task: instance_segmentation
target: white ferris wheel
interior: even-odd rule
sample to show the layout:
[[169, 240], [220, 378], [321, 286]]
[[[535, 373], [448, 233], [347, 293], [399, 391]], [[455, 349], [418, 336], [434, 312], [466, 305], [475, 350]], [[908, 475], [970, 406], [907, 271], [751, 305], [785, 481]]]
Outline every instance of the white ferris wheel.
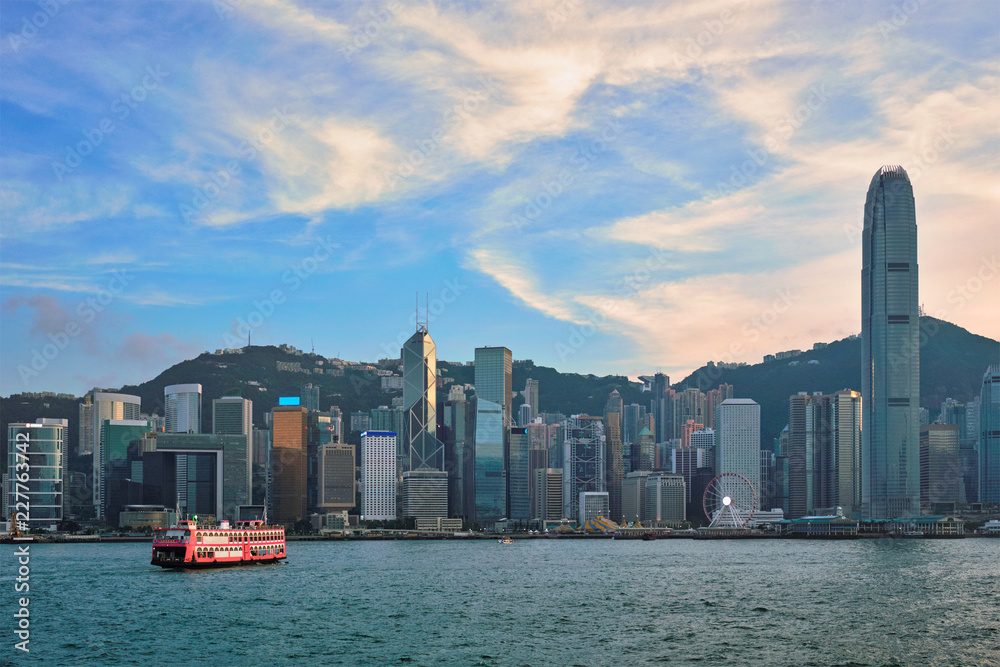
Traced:
[[756, 492], [748, 479], [739, 473], [725, 472], [713, 478], [706, 488], [703, 497], [703, 507], [706, 517], [711, 521], [709, 528], [744, 528], [749, 524], [757, 505]]

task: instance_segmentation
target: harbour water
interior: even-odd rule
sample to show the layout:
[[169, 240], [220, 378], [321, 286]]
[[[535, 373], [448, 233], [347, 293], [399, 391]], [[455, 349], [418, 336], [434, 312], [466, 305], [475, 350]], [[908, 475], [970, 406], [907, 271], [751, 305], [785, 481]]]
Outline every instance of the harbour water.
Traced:
[[89, 665], [613, 665], [987, 665], [1000, 663], [1000, 540], [881, 540], [835, 542], [767, 541], [700, 541], [520, 540], [511, 546], [489, 541], [289, 542], [287, 564], [199, 571], [171, 571], [149, 566], [149, 544], [36, 544], [30, 546], [30, 654], [15, 650], [12, 619], [17, 603], [15, 546], [0, 544], [4, 627], [0, 664]]

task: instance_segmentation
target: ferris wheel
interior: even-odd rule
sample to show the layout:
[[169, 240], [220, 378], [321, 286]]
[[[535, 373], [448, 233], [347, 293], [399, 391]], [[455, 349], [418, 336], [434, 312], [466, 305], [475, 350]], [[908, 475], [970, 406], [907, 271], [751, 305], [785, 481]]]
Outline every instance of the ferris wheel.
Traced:
[[706, 516], [711, 522], [709, 527], [731, 527], [742, 528], [748, 525], [755, 511], [757, 503], [756, 492], [748, 479], [739, 473], [725, 472], [713, 478], [706, 488], [703, 497], [703, 508]]

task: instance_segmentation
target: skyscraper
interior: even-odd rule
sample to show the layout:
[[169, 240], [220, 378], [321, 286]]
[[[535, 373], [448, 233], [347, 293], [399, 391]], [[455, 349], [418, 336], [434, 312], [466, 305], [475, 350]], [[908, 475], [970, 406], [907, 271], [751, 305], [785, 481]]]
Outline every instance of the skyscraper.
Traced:
[[253, 404], [251, 400], [236, 396], [227, 396], [213, 400], [213, 411], [212, 434], [243, 435], [246, 440], [246, 464], [247, 498], [251, 498], [251, 489], [253, 454], [252, 441], [253, 427], [252, 418]]
[[164, 388], [164, 397], [166, 428], [167, 433], [201, 433], [201, 423], [202, 385], [195, 383], [169, 385]]
[[485, 527], [505, 517], [508, 508], [507, 495], [507, 462], [512, 396], [512, 352], [504, 347], [484, 347], [475, 349], [476, 418], [474, 447], [475, 467], [475, 520]]
[[1000, 365], [991, 365], [984, 374], [979, 403], [979, 501], [986, 503], [1000, 504]]
[[525, 404], [530, 407], [530, 416], [525, 423], [529, 423], [535, 419], [539, 414], [538, 405], [538, 394], [539, 386], [538, 381], [531, 378], [527, 378], [525, 388], [522, 393], [525, 400]]
[[[426, 469], [444, 471], [444, 448], [436, 436], [437, 422], [436, 399], [436, 346], [431, 338], [425, 325], [418, 325], [417, 331], [404, 343], [401, 351], [403, 367], [403, 402], [406, 424], [406, 446], [403, 463], [408, 470]], [[397, 470], [397, 476], [401, 476], [402, 470]]]
[[7, 486], [3, 490], [8, 511], [13, 511], [21, 499], [28, 498], [27, 524], [32, 528], [43, 528], [54, 531], [63, 517], [63, 469], [66, 464], [65, 439], [65, 428], [62, 424], [48, 423], [9, 423], [8, 428]]
[[864, 209], [862, 287], [862, 503], [864, 518], [879, 519], [918, 515], [919, 511], [919, 345], [917, 240], [913, 191], [907, 174], [901, 166], [883, 166], [874, 176], [869, 187]]
[[860, 442], [861, 436], [860, 393], [848, 390], [843, 390], [829, 395], [800, 393], [790, 398], [789, 421], [786, 450], [788, 470], [789, 516], [795, 518], [833, 510], [840, 505], [848, 516], [860, 508]]
[[[102, 518], [103, 491], [100, 480], [103, 472], [103, 462], [107, 459], [102, 451], [101, 434], [104, 421], [112, 419], [119, 420], [138, 420], [140, 416], [140, 400], [139, 396], [104, 392], [94, 388], [92, 392], [93, 408], [85, 411], [90, 420], [89, 426], [81, 429], [80, 452], [91, 451], [93, 455], [93, 500], [96, 517]], [[86, 443], [81, 440], [85, 435], [93, 439]], [[81, 417], [86, 415], [81, 411]]]
[[362, 518], [366, 520], [392, 520], [396, 518], [396, 434], [391, 432], [367, 431], [362, 434]]
[[273, 512], [272, 516], [275, 523], [290, 527], [298, 521], [307, 518], [307, 411], [305, 407], [296, 405], [284, 405], [273, 408], [271, 421], [272, 431], [270, 464], [272, 477], [271, 492], [269, 500]]
[[[715, 421], [716, 425], [715, 475], [728, 472], [740, 474], [749, 481], [759, 499], [760, 493], [760, 405], [751, 399], [734, 398], [723, 401], [718, 407]], [[752, 499], [748, 496], [737, 499], [737, 507], [749, 509], [752, 505]]]
[[563, 464], [563, 487], [564, 517], [574, 517], [578, 515], [578, 508], [573, 505], [578, 502], [581, 493], [606, 493], [606, 463], [603, 422], [602, 418], [585, 415], [574, 415], [567, 420], [565, 430]]

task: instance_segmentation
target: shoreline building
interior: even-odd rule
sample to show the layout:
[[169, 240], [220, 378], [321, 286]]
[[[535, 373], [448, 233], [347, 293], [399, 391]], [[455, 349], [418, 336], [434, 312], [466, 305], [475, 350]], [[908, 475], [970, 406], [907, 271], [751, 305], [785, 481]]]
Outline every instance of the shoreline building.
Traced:
[[[565, 505], [564, 516], [570, 518], [578, 515], [578, 507], [573, 507], [584, 493], [602, 493], [608, 498], [606, 487], [606, 466], [603, 418], [584, 415], [574, 415], [567, 420], [565, 426], [563, 464], [563, 497]], [[607, 518], [610, 506], [602, 514]]]
[[474, 484], [475, 522], [486, 528], [506, 517], [509, 510], [507, 468], [508, 462], [512, 396], [512, 352], [505, 347], [482, 347], [475, 349], [474, 370], [476, 397], [475, 433], [473, 446], [475, 479]]
[[[63, 480], [66, 461], [65, 457], [66, 427], [55, 419], [40, 419], [35, 423], [8, 423], [8, 456], [4, 492], [6, 513], [15, 512], [18, 502], [26, 502], [29, 508], [27, 521], [28, 527], [56, 530], [58, 523], [63, 520]], [[17, 475], [27, 472], [27, 482], [19, 482]], [[25, 491], [18, 485], [27, 486]], [[9, 513], [4, 519], [10, 519]]]
[[919, 343], [917, 233], [913, 192], [908, 175], [900, 165], [881, 167], [871, 180], [864, 207], [862, 283], [862, 494], [863, 518], [872, 520], [914, 516], [919, 514], [920, 487], [919, 446]]
[[979, 449], [979, 500], [984, 503], [1000, 504], [1000, 365], [990, 365], [983, 377], [979, 405], [978, 443]]
[[307, 456], [308, 434], [308, 412], [305, 407], [298, 405], [299, 398], [279, 399], [280, 404], [272, 409], [270, 461], [271, 481], [268, 502], [272, 511], [271, 517], [274, 523], [291, 527], [298, 521], [308, 519], [307, 508]]
[[717, 409], [716, 420], [715, 474], [730, 473], [738, 473], [747, 479], [753, 488], [757, 501], [749, 494], [744, 497], [736, 498], [738, 508], [759, 508], [755, 506], [760, 501], [760, 405], [751, 399], [734, 398], [723, 401]]
[[[105, 489], [100, 485], [103, 474], [103, 465], [107, 458], [102, 449], [102, 426], [106, 420], [140, 420], [140, 396], [105, 392], [95, 388], [91, 393], [92, 399], [91, 407], [86, 410], [81, 409], [81, 418], [89, 417], [86, 429], [81, 426], [80, 452], [89, 451], [93, 454], [92, 473], [92, 498], [95, 514], [98, 519], [103, 519], [102, 508]], [[82, 442], [83, 437], [90, 438], [89, 442]]]
[[202, 385], [197, 383], [168, 385], [164, 389], [165, 433], [201, 433], [202, 411]]
[[803, 392], [789, 398], [789, 422], [787, 434], [787, 446], [783, 453], [787, 456], [789, 501], [788, 517], [792, 519], [826, 513], [835, 513], [837, 507], [842, 507], [844, 514], [850, 516], [861, 509], [861, 395], [856, 391], [844, 390], [827, 395], [817, 392], [811, 395]]
[[396, 520], [396, 498], [397, 434], [393, 432], [377, 431], [367, 431], [361, 434], [362, 446], [362, 520]]

